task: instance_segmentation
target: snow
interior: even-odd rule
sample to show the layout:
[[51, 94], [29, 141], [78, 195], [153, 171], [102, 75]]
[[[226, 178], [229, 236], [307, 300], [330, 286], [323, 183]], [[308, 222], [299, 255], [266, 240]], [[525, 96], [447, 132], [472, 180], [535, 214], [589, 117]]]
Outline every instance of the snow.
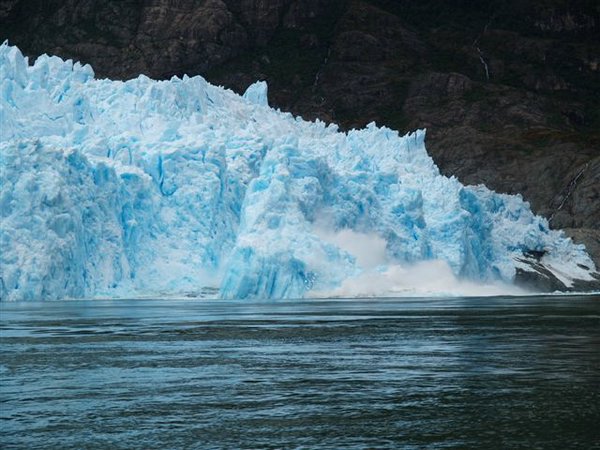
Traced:
[[589, 278], [595, 267], [583, 247], [572, 243], [562, 232], [550, 230], [545, 219], [534, 215], [520, 196], [499, 195], [482, 186], [463, 186], [455, 179], [442, 176], [425, 149], [422, 130], [401, 137], [396, 131], [372, 125], [342, 134], [335, 125], [306, 121], [268, 107], [266, 82], [254, 83], [243, 96], [210, 84], [200, 77], [155, 81], [143, 76], [125, 82], [95, 79], [91, 67], [43, 55], [31, 65], [18, 49], [5, 43], [0, 48], [1, 294], [3, 300], [141, 296], [197, 292], [216, 286], [222, 298], [300, 298], [337, 292], [364, 295], [371, 282], [396, 293], [399, 285], [406, 291], [417, 268], [430, 267], [431, 278], [453, 278], [463, 285], [512, 283], [519, 258], [526, 250], [543, 251], [563, 277]]

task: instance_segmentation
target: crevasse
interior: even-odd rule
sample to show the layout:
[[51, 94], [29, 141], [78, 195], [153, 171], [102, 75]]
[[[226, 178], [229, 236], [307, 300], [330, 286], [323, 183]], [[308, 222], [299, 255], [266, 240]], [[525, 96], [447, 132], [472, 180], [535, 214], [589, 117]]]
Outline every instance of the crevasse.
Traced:
[[[364, 129], [341, 133], [335, 125], [306, 121], [268, 107], [266, 82], [255, 83], [243, 96], [210, 84], [200, 77], [155, 81], [143, 76], [125, 82], [97, 79], [89, 66], [43, 55], [31, 65], [19, 50], [5, 42], [0, 48], [1, 296], [3, 300], [179, 294], [199, 292], [203, 287], [216, 287], [224, 298], [286, 298], [309, 297], [331, 291], [370, 272], [383, 273], [396, 266], [406, 267], [421, 261], [442, 261], [460, 279], [487, 282], [512, 282], [520, 255], [529, 250], [543, 251], [567, 272], [586, 278], [580, 266], [595, 267], [582, 246], [575, 245], [560, 232], [549, 229], [546, 219], [534, 215], [520, 196], [499, 195], [482, 186], [463, 186], [455, 179], [442, 176], [424, 148], [424, 130], [401, 137], [396, 131], [370, 124]], [[365, 241], [366, 252], [381, 250], [369, 263], [348, 243]]]

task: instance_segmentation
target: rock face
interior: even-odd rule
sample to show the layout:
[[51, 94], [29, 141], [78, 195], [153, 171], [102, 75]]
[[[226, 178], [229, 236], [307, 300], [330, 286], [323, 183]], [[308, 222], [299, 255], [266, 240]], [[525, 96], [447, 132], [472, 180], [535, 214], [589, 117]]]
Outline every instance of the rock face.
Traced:
[[1, 0], [0, 5], [0, 35], [33, 57], [46, 52], [92, 64], [99, 76], [127, 79], [142, 73], [154, 78], [201, 74], [210, 81], [243, 92], [250, 83], [260, 79], [269, 82], [269, 104], [305, 117], [338, 122], [343, 128], [360, 127], [371, 121], [404, 131], [428, 128], [428, 148], [443, 172], [469, 184], [483, 183], [500, 192], [523, 194], [536, 212], [549, 218], [552, 227], [567, 228], [574, 239], [585, 244], [598, 265], [600, 256], [600, 8], [593, 0], [506, 1], [489, 3], [456, 2], [451, 10], [443, 0], [303, 0]]

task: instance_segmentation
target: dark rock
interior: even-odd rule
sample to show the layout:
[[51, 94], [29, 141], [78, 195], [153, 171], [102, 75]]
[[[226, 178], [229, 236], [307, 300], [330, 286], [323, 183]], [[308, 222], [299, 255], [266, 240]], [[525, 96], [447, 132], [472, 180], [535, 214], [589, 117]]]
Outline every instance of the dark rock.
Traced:
[[333, 49], [335, 58], [341, 61], [351, 61], [370, 62], [379, 61], [384, 58], [384, 50], [382, 45], [377, 38], [369, 34], [358, 31], [347, 31], [338, 35]]
[[529, 269], [525, 270], [518, 267], [514, 281], [516, 285], [528, 290], [531, 290], [537, 292], [544, 292], [567, 291], [570, 289], [552, 273], [541, 264], [534, 260], [524, 259], [520, 261], [529, 265]]
[[598, 271], [600, 271], [600, 230], [587, 228], [565, 228], [564, 232], [576, 243], [584, 245], [589, 254], [591, 255]]
[[319, 47], [320, 43], [319, 39], [317, 35], [312, 33], [310, 34], [306, 34], [302, 36], [300, 40], [300, 45], [301, 43], [302, 47], [311, 49]]
[[567, 286], [539, 261], [536, 256], [532, 257], [525, 255], [519, 261], [525, 265], [528, 269], [518, 268], [514, 281], [516, 285], [528, 290], [539, 292], [581, 292], [600, 291], [600, 273], [592, 274], [593, 280], [583, 280], [577, 279], [573, 281], [572, 285]]

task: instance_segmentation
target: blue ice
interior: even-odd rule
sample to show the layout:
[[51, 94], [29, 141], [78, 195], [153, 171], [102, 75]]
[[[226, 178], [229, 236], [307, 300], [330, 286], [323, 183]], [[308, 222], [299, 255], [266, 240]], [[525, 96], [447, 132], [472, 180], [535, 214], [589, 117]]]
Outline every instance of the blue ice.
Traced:
[[481, 283], [512, 282], [524, 250], [545, 251], [549, 262], [558, 261], [565, 275], [585, 277], [580, 266], [594, 267], [583, 247], [574, 244], [559, 231], [550, 230], [546, 219], [533, 214], [522, 197], [497, 194], [483, 186], [464, 186], [454, 178], [442, 176], [424, 147], [424, 129], [402, 136], [396, 131], [370, 123], [365, 129], [340, 132], [335, 125], [307, 121], [268, 107], [266, 82], [254, 83], [243, 96], [210, 84], [200, 76], [158, 82], [143, 76], [125, 82], [94, 78], [92, 67], [44, 55], [31, 64], [18, 49], [5, 43], [0, 46], [0, 114], [1, 298], [6, 300], [175, 295], [197, 292], [207, 286], [216, 287], [223, 298], [296, 298], [326, 295], [359, 280], [388, 274], [399, 287], [411, 273], [395, 270], [428, 261], [441, 262], [457, 279]]

